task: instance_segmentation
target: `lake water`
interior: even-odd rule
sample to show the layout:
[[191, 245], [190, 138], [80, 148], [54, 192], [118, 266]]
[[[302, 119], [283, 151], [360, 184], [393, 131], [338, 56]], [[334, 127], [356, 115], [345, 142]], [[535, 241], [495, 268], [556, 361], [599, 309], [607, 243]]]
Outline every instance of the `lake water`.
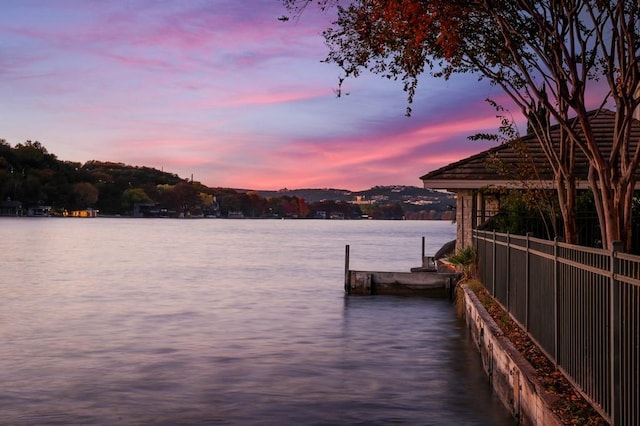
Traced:
[[326, 424], [505, 425], [514, 423], [491, 391], [472, 342], [449, 301], [385, 296], [344, 296], [344, 244], [351, 245], [351, 268], [406, 271], [420, 264], [421, 236], [426, 236], [426, 254], [432, 254], [445, 242], [454, 238], [455, 226], [447, 222], [274, 220], [201, 220], [1, 218], [0, 235], [3, 246], [0, 262], [0, 424], [198, 424], [225, 425]]

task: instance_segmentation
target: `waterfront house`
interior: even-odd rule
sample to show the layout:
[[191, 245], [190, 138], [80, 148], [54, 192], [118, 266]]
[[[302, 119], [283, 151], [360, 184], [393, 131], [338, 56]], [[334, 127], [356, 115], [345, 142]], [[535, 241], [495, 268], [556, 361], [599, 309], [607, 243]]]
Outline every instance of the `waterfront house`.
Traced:
[[51, 210], [52, 210], [51, 206], [46, 206], [41, 205], [37, 206], [29, 207], [27, 211], [27, 215], [31, 217], [47, 217], [51, 215]]
[[[424, 187], [429, 189], [444, 190], [456, 193], [457, 246], [462, 247], [472, 243], [472, 230], [477, 228], [497, 212], [500, 206], [500, 188], [523, 189], [528, 186], [553, 189], [553, 174], [546, 157], [535, 136], [530, 134], [521, 138], [518, 144], [502, 144], [472, 156], [450, 164], [421, 176]], [[610, 146], [613, 139], [613, 133], [615, 114], [607, 110], [590, 112], [590, 120], [598, 141], [602, 147]], [[576, 154], [575, 169], [578, 190], [588, 190], [587, 178], [589, 165], [583, 153], [578, 150]], [[640, 122], [636, 121], [631, 140], [640, 140]], [[528, 176], [523, 174], [523, 163], [527, 163], [535, 170]], [[558, 125], [551, 127], [551, 137], [559, 138], [560, 129]], [[531, 170], [526, 164], [524, 169]], [[637, 172], [638, 177], [640, 182], [640, 172]], [[636, 189], [640, 188], [637, 182]]]
[[69, 211], [65, 210], [62, 215], [64, 217], [87, 218], [93, 218], [97, 217], [98, 213], [98, 211], [92, 208], [86, 208], [88, 209], [77, 210], [73, 210]]

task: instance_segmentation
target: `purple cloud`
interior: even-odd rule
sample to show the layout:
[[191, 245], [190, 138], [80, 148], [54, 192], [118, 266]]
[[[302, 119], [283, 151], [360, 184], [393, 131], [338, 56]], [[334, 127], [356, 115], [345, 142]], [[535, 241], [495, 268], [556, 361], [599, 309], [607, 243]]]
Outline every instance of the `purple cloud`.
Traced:
[[467, 135], [497, 128], [495, 113], [482, 100], [500, 93], [472, 77], [458, 78], [448, 82], [424, 78], [413, 106], [413, 117], [405, 118], [406, 97], [398, 84], [368, 74], [344, 84], [346, 95], [339, 99], [334, 95], [339, 69], [321, 62], [327, 53], [320, 34], [332, 17], [312, 10], [294, 22], [282, 23], [276, 19], [284, 13], [280, 2], [272, 0], [245, 2], [234, 0], [93, 2], [81, 0], [30, 0], [5, 4], [0, 21], [0, 96], [2, 137], [14, 145], [27, 139], [38, 140], [61, 159], [83, 162], [94, 159], [157, 167], [189, 178], [190, 174], [207, 185], [251, 188], [336, 187], [358, 189], [380, 184], [419, 184], [420, 174], [486, 148], [467, 141]]

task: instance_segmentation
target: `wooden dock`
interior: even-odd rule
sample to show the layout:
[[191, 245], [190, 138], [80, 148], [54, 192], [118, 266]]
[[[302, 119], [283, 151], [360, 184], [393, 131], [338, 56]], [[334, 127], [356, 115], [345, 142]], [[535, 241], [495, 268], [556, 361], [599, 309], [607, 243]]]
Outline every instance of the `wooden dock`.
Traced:
[[410, 272], [387, 272], [350, 270], [349, 265], [350, 248], [348, 244], [345, 248], [345, 292], [350, 295], [375, 295], [379, 294], [420, 296], [453, 299], [455, 285], [459, 278], [459, 274], [446, 267], [438, 265], [439, 261], [430, 256], [422, 255], [422, 265], [416, 268], [412, 268]]

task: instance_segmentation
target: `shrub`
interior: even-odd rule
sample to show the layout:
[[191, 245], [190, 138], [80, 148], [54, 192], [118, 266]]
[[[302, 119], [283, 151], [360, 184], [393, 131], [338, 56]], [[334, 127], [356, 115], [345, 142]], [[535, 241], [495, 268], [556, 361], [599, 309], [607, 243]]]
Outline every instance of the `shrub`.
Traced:
[[447, 260], [452, 264], [459, 268], [462, 271], [464, 279], [470, 279], [473, 275], [475, 267], [477, 257], [475, 248], [472, 246], [467, 246], [457, 250], [452, 254], [448, 256]]

